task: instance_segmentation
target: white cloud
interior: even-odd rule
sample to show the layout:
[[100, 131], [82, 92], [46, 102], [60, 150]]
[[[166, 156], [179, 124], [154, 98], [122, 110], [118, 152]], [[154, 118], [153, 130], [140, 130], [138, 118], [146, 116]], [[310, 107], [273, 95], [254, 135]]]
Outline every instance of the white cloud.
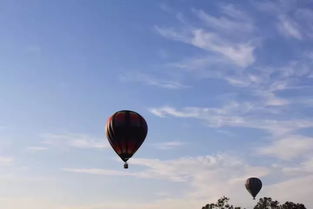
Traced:
[[291, 102], [287, 99], [281, 98], [275, 95], [276, 94], [272, 91], [261, 91], [263, 90], [257, 91], [258, 90], [254, 91], [255, 95], [257, 95], [261, 98], [259, 99], [263, 99], [265, 105], [270, 106], [281, 106], [289, 104]]
[[34, 151], [44, 151], [49, 149], [47, 147], [39, 146], [29, 146], [28, 148], [27, 146], [27, 150]]
[[[225, 61], [225, 60], [220, 58], [217, 56], [204, 56], [206, 57], [189, 58], [185, 60], [178, 62], [174, 63], [170, 63], [169, 62], [168, 67], [172, 68], [172, 67], [189, 71], [193, 73], [198, 73], [204, 70], [209, 72], [208, 78], [209, 77], [219, 77], [219, 75], [223, 72], [220, 72], [221, 68], [221, 66], [224, 67], [230, 63], [226, 62]], [[211, 67], [209, 69], [208, 65], [209, 66]]]
[[223, 55], [241, 67], [246, 67], [252, 64], [255, 60], [255, 58], [253, 54], [255, 47], [255, 46], [250, 43], [230, 43], [221, 38], [220, 39], [218, 35], [211, 32], [207, 32], [202, 29], [197, 29], [193, 31], [192, 32], [193, 36], [191, 40], [190, 39], [191, 44], [197, 47], [210, 51], [217, 52]]
[[313, 25], [312, 21], [313, 15], [313, 9], [308, 7], [306, 8], [300, 8], [295, 11], [295, 18], [297, 22], [298, 25], [300, 25], [302, 33], [305, 36], [310, 39], [312, 39], [313, 37]]
[[189, 43], [189, 36], [188, 38], [187, 33], [190, 31], [185, 31], [177, 32], [176, 29], [172, 28], [165, 28], [157, 26], [154, 27], [157, 32], [164, 37], [167, 38], [177, 41], [180, 41], [185, 43]]
[[110, 201], [102, 203], [98, 203], [90, 204], [82, 206], [83, 205], [78, 205], [72, 204], [74, 205], [60, 207], [60, 209], [102, 209], [106, 208], [115, 209], [126, 209], [124, 208], [133, 209], [157, 209], [161, 208], [168, 209], [177, 209], [177, 208], [181, 209], [200, 208], [203, 206], [199, 200], [191, 200], [185, 201], [180, 199], [170, 198], [164, 198], [164, 199], [146, 202], [140, 202], [114, 201], [116, 202]]
[[151, 107], [150, 112], [160, 117], [164, 117], [168, 115], [171, 115], [177, 117], [197, 117], [198, 114], [195, 112], [189, 111], [179, 111], [174, 108], [167, 106], [160, 108], [152, 108]]
[[205, 23], [207, 27], [216, 29], [216, 30], [224, 32], [233, 32], [239, 29], [246, 34], [247, 33], [252, 33], [254, 30], [254, 24], [250, 21], [251, 19], [241, 11], [235, 8], [235, 7], [231, 5], [227, 5], [221, 8], [225, 16], [217, 17], [208, 14], [202, 10], [193, 10], [194, 12], [199, 18], [201, 20]]
[[269, 145], [265, 147], [262, 147], [259, 151], [261, 154], [266, 155], [272, 156], [285, 160], [290, 160], [294, 158], [299, 157], [307, 156], [309, 152], [310, 153], [313, 154], [312, 150], [313, 146], [313, 138], [296, 135], [290, 135], [288, 136], [283, 138], [275, 141]]
[[252, 43], [248, 42], [243, 43], [233, 42], [223, 39], [219, 35], [212, 32], [205, 31], [204, 29], [193, 29], [186, 34], [181, 33], [177, 32], [173, 29], [156, 27], [157, 31], [163, 36], [170, 39], [183, 42], [205, 50], [211, 52], [219, 53], [227, 58], [236, 64], [241, 67], [246, 67], [252, 64], [256, 60], [253, 54], [255, 47]]
[[[212, 156], [186, 157], [170, 160], [148, 159], [141, 158], [135, 159], [130, 163], [144, 168], [142, 170], [134, 172], [130, 171], [120, 171], [101, 169], [65, 169], [65, 171], [70, 172], [86, 174], [112, 176], [127, 176], [148, 179], [156, 179], [185, 185], [188, 189], [176, 198], [172, 198], [162, 197], [158, 200], [150, 203], [138, 202], [138, 205], [134, 204], [129, 204], [133, 207], [142, 208], [158, 208], [173, 209], [177, 206], [186, 209], [192, 205], [200, 208], [207, 203], [214, 202], [223, 195], [229, 196], [234, 204], [246, 207], [253, 207], [249, 195], [244, 186], [245, 179], [252, 176], [257, 176], [263, 180], [263, 187], [258, 197], [266, 196], [270, 196], [282, 202], [287, 200], [291, 201], [304, 203], [309, 209], [313, 204], [310, 197], [312, 190], [310, 186], [313, 177], [311, 172], [302, 178], [283, 173], [284, 167], [263, 166], [251, 165], [241, 158], [233, 155], [222, 154]], [[270, 182], [266, 182], [269, 176], [276, 180]], [[190, 205], [185, 203], [193, 203]]]
[[[169, 39], [182, 42], [203, 49], [208, 52], [206, 56], [190, 58], [170, 65], [173, 67], [191, 70], [193, 76], [199, 76], [222, 79], [226, 81], [233, 86], [250, 89], [251, 94], [259, 96], [259, 99], [267, 105], [280, 106], [287, 105], [291, 102], [286, 99], [278, 96], [276, 92], [300, 85], [302, 80], [313, 75], [310, 59], [302, 58], [298, 60], [288, 62], [285, 66], [267, 67], [269, 66], [254, 66], [255, 58], [254, 51], [259, 44], [258, 37], [265, 36], [255, 27], [254, 18], [243, 11], [230, 4], [220, 6], [219, 10], [213, 15], [209, 14], [202, 10], [193, 9], [193, 14], [203, 22], [195, 24], [190, 21], [183, 22], [182, 26], [168, 27], [155, 26], [158, 33]], [[299, 39], [307, 38], [313, 34], [313, 24], [311, 20], [313, 16], [313, 10], [306, 8], [300, 8], [293, 2], [288, 3], [279, 1], [271, 3], [251, 3], [257, 8], [261, 8], [262, 12], [275, 15], [272, 17], [274, 26], [279, 25], [280, 29], [286, 35]], [[232, 66], [231, 63], [235, 63], [238, 66]]]
[[9, 166], [13, 164], [14, 160], [14, 158], [10, 157], [0, 156], [0, 166]]
[[42, 143], [47, 145], [62, 146], [66, 146], [83, 149], [92, 149], [90, 148], [97, 149], [105, 149], [109, 147], [108, 143], [107, 142], [104, 138], [102, 139], [98, 139], [82, 134], [78, 134], [66, 133], [64, 134], [43, 134], [41, 137], [44, 139]]
[[145, 74], [139, 73], [133, 73], [131, 74], [126, 74], [120, 77], [121, 80], [123, 81], [127, 81], [138, 82], [143, 83], [147, 85], [154, 86], [162, 88], [171, 89], [180, 89], [189, 88], [190, 86], [182, 84], [181, 82], [172, 80], [167, 80], [153, 77], [153, 76]]
[[[266, 106], [285, 106], [295, 102], [300, 104], [299, 100], [295, 100], [285, 95], [283, 97], [278, 95], [279, 92], [287, 90], [307, 88], [311, 88], [311, 85], [303, 85], [303, 80], [306, 80], [313, 75], [313, 71], [311, 67], [313, 63], [309, 53], [305, 52], [303, 57], [298, 60], [292, 60], [283, 65], [274, 67], [268, 66], [255, 66], [249, 69], [239, 70], [234, 70], [229, 63], [215, 57], [204, 57], [192, 58], [175, 63], [168, 64], [171, 67], [182, 69], [189, 73], [193, 77], [203, 79], [212, 78], [224, 80], [232, 86], [239, 88], [238, 91], [243, 92], [248, 96], [253, 96], [253, 102], [258, 101], [257, 103]], [[308, 102], [308, 97], [304, 99]]]
[[285, 181], [280, 182], [271, 186], [267, 188], [267, 190], [269, 194], [273, 194], [273, 197], [281, 202], [290, 201], [302, 203], [304, 203], [307, 208], [312, 208], [313, 204], [312, 200], [311, 195], [313, 192], [313, 188], [311, 185], [313, 181], [313, 175], [308, 175], [310, 176], [303, 177], [297, 178], [299, 177], [292, 178]]
[[[199, 175], [208, 174], [208, 178], [212, 174], [222, 173], [224, 169], [232, 169], [236, 167], [241, 167], [241, 170], [235, 169], [233, 173], [227, 175], [231, 175], [233, 174], [238, 177], [238, 173], [242, 173], [242, 168], [246, 173], [245, 175], [240, 177], [244, 179], [249, 176], [258, 173], [261, 177], [267, 173], [267, 170], [259, 167], [250, 167], [243, 164], [242, 160], [234, 156], [230, 156], [225, 154], [213, 156], [187, 157], [172, 160], [146, 159], [142, 158], [131, 159], [131, 164], [145, 167], [146, 169], [142, 171], [132, 172], [126, 172], [113, 170], [101, 169], [82, 169], [64, 168], [63, 170], [68, 172], [79, 173], [91, 174], [98, 175], [108, 175], [135, 176], [141, 178], [161, 179], [176, 182], [188, 182], [193, 179], [194, 180]], [[215, 175], [225, 180], [226, 176]]]
[[151, 108], [150, 112], [159, 117], [164, 117], [168, 116], [184, 118], [192, 118], [201, 120], [205, 122], [208, 126], [213, 127], [244, 127], [262, 129], [276, 136], [286, 135], [292, 133], [298, 129], [312, 127], [313, 125], [313, 121], [296, 119], [283, 120], [269, 119], [268, 116], [264, 116], [266, 113], [271, 115], [276, 113], [275, 111], [271, 111], [271, 108], [262, 106], [262, 105], [255, 103], [244, 103], [232, 102], [220, 108], [211, 108], [189, 107], [183, 108], [179, 110], [173, 107], [168, 106], [157, 108]]
[[[298, 177], [296, 178], [312, 175], [313, 171], [313, 152], [309, 152], [312, 150], [304, 150], [302, 160], [298, 161], [297, 164], [293, 166], [289, 165], [283, 167], [282, 170], [286, 175], [291, 176]], [[310, 148], [312, 147], [311, 145]]]
[[158, 143], [152, 144], [158, 149], [165, 150], [172, 149], [183, 146], [184, 145], [186, 144], [180, 141], [169, 141], [167, 142]]
[[313, 31], [313, 25], [312, 21], [313, 15], [313, 11], [311, 7], [305, 6], [307, 4], [300, 4], [296, 1], [257, 1], [259, 2], [254, 2], [255, 6], [261, 11], [266, 13], [266, 15], [271, 15], [274, 21], [273, 22], [276, 26], [278, 30], [282, 35], [294, 38], [299, 40], [312, 39], [313, 37], [312, 33]]
[[98, 175], [115, 176], [133, 176], [135, 175], [127, 172], [118, 171], [114, 170], [98, 169], [96, 168], [86, 169], [68, 168], [64, 168], [61, 170], [68, 172], [74, 173], [89, 174]]
[[[255, 61], [254, 51], [256, 47], [255, 41], [255, 37], [253, 37], [254, 25], [251, 18], [243, 12], [230, 5], [221, 7], [224, 16], [218, 17], [212, 16], [201, 10], [193, 10], [193, 13], [206, 25], [203, 27], [195, 27], [191, 25], [185, 25], [181, 27], [184, 29], [172, 28], [165, 28], [157, 26], [155, 28], [159, 34], [166, 38], [185, 43], [205, 50], [211, 53], [216, 53], [227, 59], [240, 67], [244, 68], [254, 63]], [[240, 34], [242, 35], [235, 35]]]
[[[249, 16], [239, 9], [237, 8], [232, 4], [226, 4], [221, 6], [221, 9], [223, 13], [231, 18], [237, 19], [242, 21], [246, 21], [251, 24], [252, 24], [250, 16]], [[250, 25], [249, 28], [253, 27], [253, 25]]]
[[224, 155], [209, 156], [191, 157], [180, 158], [173, 160], [143, 159], [134, 159], [131, 163], [133, 165], [142, 166], [144, 170], [136, 172], [125, 172], [102, 169], [65, 169], [69, 172], [94, 174], [99, 175], [132, 176], [137, 178], [154, 179], [162, 180], [184, 184], [190, 188], [181, 197], [169, 199], [165, 197], [148, 205], [144, 203], [139, 204], [137, 208], [142, 208], [146, 207], [151, 208], [158, 208], [173, 209], [173, 207], [187, 208], [191, 205], [185, 203], [190, 202], [200, 208], [210, 200], [215, 202], [220, 197], [223, 195], [227, 195], [231, 196], [233, 200], [238, 201], [244, 197], [248, 196], [248, 194], [245, 190], [244, 186], [245, 179], [251, 176], [257, 176], [261, 177], [268, 174], [268, 169], [256, 166], [249, 166], [240, 159], [234, 156]]
[[2, 208], [9, 209], [16, 209], [20, 208], [27, 209], [43, 209], [41, 208], [50, 209], [55, 209], [57, 208], [62, 209], [66, 209], [53, 201], [51, 201], [47, 198], [30, 197], [30, 195], [20, 196], [22, 195], [12, 196], [6, 195], [1, 197], [0, 198], [0, 204]]
[[296, 22], [293, 21], [285, 17], [280, 17], [280, 22], [279, 27], [281, 31], [283, 34], [288, 36], [291, 37], [301, 40], [303, 37], [299, 29], [297, 28], [299, 27]]

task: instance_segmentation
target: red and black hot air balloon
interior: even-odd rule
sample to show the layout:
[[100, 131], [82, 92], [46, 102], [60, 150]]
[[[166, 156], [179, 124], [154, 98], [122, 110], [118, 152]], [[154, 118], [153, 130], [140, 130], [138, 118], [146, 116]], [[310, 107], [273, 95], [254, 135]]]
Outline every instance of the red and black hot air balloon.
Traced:
[[245, 186], [248, 191], [253, 197], [254, 200], [257, 194], [258, 194], [262, 187], [262, 183], [260, 179], [255, 177], [251, 177], [246, 180]]
[[115, 113], [109, 118], [106, 124], [106, 134], [109, 141], [111, 145], [115, 152], [119, 155], [121, 159], [125, 162], [124, 167], [126, 170], [128, 167], [127, 160], [132, 157], [144, 141], [147, 134], [148, 129], [147, 124], [144, 118], [139, 114], [133, 111], [127, 110], [123, 110]]

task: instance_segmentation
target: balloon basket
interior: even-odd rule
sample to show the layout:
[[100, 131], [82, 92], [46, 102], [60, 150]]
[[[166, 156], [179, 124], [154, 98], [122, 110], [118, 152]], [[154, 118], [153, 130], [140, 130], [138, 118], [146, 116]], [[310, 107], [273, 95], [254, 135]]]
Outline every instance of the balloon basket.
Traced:
[[124, 169], [128, 169], [128, 165], [125, 161], [124, 168]]

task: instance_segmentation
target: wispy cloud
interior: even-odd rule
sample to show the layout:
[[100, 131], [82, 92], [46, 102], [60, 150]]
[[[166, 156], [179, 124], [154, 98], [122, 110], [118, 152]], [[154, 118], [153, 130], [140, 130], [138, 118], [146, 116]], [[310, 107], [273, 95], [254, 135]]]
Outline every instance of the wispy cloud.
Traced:
[[[156, 31], [163, 37], [188, 44], [212, 53], [216, 53], [231, 61], [240, 67], [247, 67], [255, 62], [254, 50], [256, 49], [255, 38], [251, 36], [246, 38], [246, 35], [254, 33], [254, 25], [251, 20], [253, 19], [241, 11], [231, 5], [227, 5], [220, 8], [223, 12], [223, 16], [219, 17], [212, 16], [201, 10], [193, 10], [194, 15], [205, 24], [205, 27], [198, 27], [190, 25], [184, 27], [184, 25], [179, 28], [168, 28], [157, 26], [155, 26]], [[234, 34], [245, 34], [245, 38], [241, 36], [237, 36]], [[228, 36], [227, 34], [232, 34], [232, 36]]]
[[48, 150], [48, 147], [38, 146], [31, 146], [27, 147], [27, 151], [28, 150], [37, 152], [35, 151], [43, 151]]
[[216, 34], [212, 32], [209, 32], [203, 29], [194, 29], [187, 34], [182, 34], [172, 29], [166, 28], [156, 27], [156, 30], [163, 36], [170, 39], [187, 43], [199, 48], [209, 51], [218, 53], [225, 56], [227, 58], [232, 61], [236, 64], [241, 67], [246, 67], [253, 63], [255, 60], [253, 53], [255, 46], [251, 43], [232, 43], [228, 41], [223, 40]]
[[[69, 205], [65, 207], [59, 207], [57, 208], [64, 209], [101, 209], [105, 208], [116, 209], [123, 209], [127, 208], [136, 209], [160, 209], [158, 208], [171, 209], [177, 208], [182, 209], [199, 208], [203, 207], [201, 201], [197, 200], [182, 201], [181, 199], [177, 198], [163, 198], [161, 199], [157, 199], [152, 201], [134, 202], [132, 201], [130, 207], [130, 203], [125, 201], [107, 201], [100, 203], [89, 204], [86, 206], [79, 205], [75, 204]], [[53, 209], [56, 208], [55, 206]]]
[[[279, 199], [281, 202], [286, 201], [295, 200], [298, 202], [304, 203], [307, 208], [311, 208], [313, 204], [311, 200], [310, 195], [313, 191], [313, 187], [307, 185], [311, 185], [313, 180], [313, 175], [308, 175], [310, 176], [302, 177], [297, 177], [291, 178], [285, 181], [280, 182], [271, 186], [267, 188], [269, 194], [275, 194], [275, 197]], [[281, 192], [283, 191], [291, 191], [289, 192]]]
[[63, 168], [62, 170], [66, 172], [76, 173], [87, 174], [99, 175], [114, 176], [134, 176], [135, 174], [124, 172], [119, 171], [115, 170], [98, 169], [94, 168], [90, 169], [86, 169], [68, 168]]
[[42, 134], [41, 136], [43, 139], [42, 143], [46, 145], [61, 146], [66, 146], [83, 149], [105, 149], [109, 147], [108, 143], [103, 139], [98, 139], [87, 135], [81, 134], [74, 134], [70, 133], [60, 134], [54, 134], [48, 133], [50, 134]]
[[313, 15], [313, 9], [305, 4], [300, 4], [296, 1], [264, 1], [260, 2], [254, 2], [255, 6], [261, 11], [273, 16], [273, 23], [276, 24], [277, 29], [283, 36], [293, 38], [300, 40], [311, 39], [313, 38], [312, 31], [313, 33], [313, 25], [312, 21]]
[[250, 43], [228, 43], [226, 42], [217, 35], [213, 33], [209, 32], [207, 32], [201, 29], [198, 29], [193, 31], [193, 36], [191, 40], [191, 42], [194, 46], [210, 51], [218, 52], [228, 58], [235, 63], [241, 67], [246, 67], [253, 63], [255, 60], [253, 53], [255, 46]]
[[251, 33], [255, 30], [255, 28], [251, 18], [242, 11], [236, 8], [232, 5], [226, 5], [220, 8], [222, 12], [223, 16], [217, 17], [218, 16], [213, 16], [208, 14], [202, 10], [198, 10], [194, 9], [193, 11], [196, 16], [206, 24], [206, 27], [213, 29], [213, 28], [219, 31], [224, 32], [233, 32], [240, 29], [244, 34]]
[[312, 150], [313, 146], [313, 138], [296, 135], [290, 135], [288, 136], [283, 138], [275, 141], [269, 145], [265, 147], [259, 148], [259, 152], [264, 155], [272, 156], [285, 160], [290, 160], [294, 158], [306, 156], [310, 153], [313, 154]]
[[[221, 154], [219, 155], [192, 157], [186, 157], [170, 160], [148, 159], [141, 158], [132, 160], [131, 164], [143, 167], [143, 170], [134, 172], [130, 171], [127, 172], [103, 169], [71, 169], [67, 168], [63, 170], [67, 172], [95, 175], [116, 176], [126, 176], [138, 178], [164, 180], [187, 185], [189, 189], [181, 194], [179, 198], [170, 200], [171, 204], [179, 200], [183, 199], [189, 202], [198, 202], [207, 203], [207, 201], [216, 201], [220, 196], [225, 195], [230, 196], [234, 202], [239, 202], [240, 205], [249, 206], [246, 201], [248, 194], [244, 187], [244, 183], [247, 177], [257, 176], [263, 180], [266, 177], [270, 176], [277, 180], [270, 182], [264, 181], [264, 189], [262, 189], [260, 195], [265, 196], [269, 195], [279, 197], [279, 200], [290, 200], [299, 201], [304, 203], [308, 206], [313, 204], [309, 196], [312, 189], [309, 182], [313, 180], [311, 173], [302, 178], [291, 176], [283, 172], [283, 167], [250, 165], [246, 161], [233, 155]], [[171, 208], [166, 203], [166, 197], [158, 202], [154, 202], [147, 208], [156, 208], [162, 206], [162, 208]], [[140, 208], [147, 205], [142, 203], [137, 206]], [[300, 188], [291, 190], [286, 188]]]
[[[201, 120], [205, 122], [208, 126], [213, 127], [246, 127], [251, 128], [262, 129], [276, 136], [290, 134], [299, 129], [304, 128], [313, 127], [313, 121], [309, 120], [295, 119], [281, 120], [273, 119], [277, 113], [275, 110], [271, 112], [271, 108], [261, 106], [256, 103], [250, 103], [248, 102], [244, 103], [232, 102], [220, 108], [210, 108], [188, 107], [180, 109], [181, 110], [171, 107], [167, 106], [158, 108], [151, 108], [150, 112], [159, 117], [165, 117], [167, 116], [185, 118], [193, 118]], [[271, 115], [272, 119], [269, 118]]]
[[[238, 88], [246, 88], [251, 96], [256, 96], [258, 100], [266, 105], [273, 106], [282, 106], [290, 104], [290, 99], [279, 96], [277, 92], [302, 85], [302, 81], [313, 75], [311, 58], [306, 58], [307, 51], [303, 56], [275, 66], [270, 66], [257, 62], [255, 51], [258, 47], [262, 48], [262, 43], [267, 41], [263, 31], [268, 27], [278, 27], [280, 32], [283, 32], [285, 36], [296, 38], [300, 40], [307, 38], [313, 34], [313, 25], [311, 20], [313, 16], [313, 10], [306, 8], [301, 8], [293, 3], [287, 3], [279, 1], [271, 3], [252, 3], [252, 5], [261, 10], [268, 15], [272, 15], [274, 21], [268, 25], [262, 25], [263, 29], [259, 31], [259, 27], [255, 27], [255, 21], [253, 15], [230, 4], [220, 6], [218, 11], [213, 15], [202, 10], [192, 9], [192, 15], [200, 20], [195, 25], [192, 20], [182, 22], [180, 21], [178, 25], [170, 27], [155, 26], [155, 30], [163, 37], [199, 48], [204, 50], [204, 55], [189, 58], [173, 63], [168, 66], [180, 69], [186, 69], [190, 76], [195, 77], [222, 79], [231, 85]], [[239, 37], [235, 35], [240, 33]]]
[[[221, 154], [223, 155], [210, 156], [188, 157], [171, 160], [145, 159], [134, 159], [131, 163], [134, 165], [142, 166], [144, 170], [136, 172], [130, 172], [114, 171], [103, 169], [87, 169], [79, 170], [66, 169], [67, 172], [72, 172], [76, 173], [100, 175], [125, 175], [138, 178], [164, 180], [177, 183], [188, 185], [189, 189], [183, 193], [181, 198], [189, 201], [186, 202], [194, 202], [203, 203], [207, 201], [208, 196], [213, 201], [223, 195], [230, 195], [233, 199], [237, 200], [247, 195], [243, 185], [246, 178], [257, 175], [261, 177], [267, 175], [269, 171], [268, 169], [261, 167], [247, 165], [243, 160], [233, 156]], [[164, 199], [159, 203], [153, 203], [152, 206], [164, 206], [161, 208], [171, 208], [164, 204]], [[243, 188], [240, 190], [237, 188]]]
[[0, 166], [9, 166], [13, 164], [14, 160], [15, 159], [11, 157], [1, 156], [0, 157]]
[[153, 76], [141, 73], [134, 73], [130, 74], [125, 74], [119, 77], [122, 81], [135, 82], [139, 82], [147, 85], [154, 86], [162, 88], [171, 89], [180, 89], [189, 88], [190, 86], [180, 83], [182, 82], [177, 81], [164, 79], [153, 77]]
[[180, 147], [186, 144], [186, 143], [179, 141], [167, 141], [169, 142], [155, 143], [152, 145], [154, 146], [158, 149], [165, 150], [173, 149], [179, 147]]
[[151, 108], [150, 111], [153, 114], [157, 116], [161, 117], [172, 116], [170, 115], [177, 117], [196, 117], [198, 114], [194, 112], [190, 111], [178, 111], [174, 108], [167, 106], [159, 108]]
[[[62, 170], [69, 172], [90, 174], [99, 175], [115, 175], [134, 176], [140, 178], [160, 179], [167, 180], [175, 182], [189, 182], [190, 180], [195, 181], [200, 180], [196, 178], [200, 175], [204, 178], [209, 178], [213, 176], [218, 178], [218, 176], [224, 180], [225, 176], [223, 177], [218, 175], [218, 173], [222, 172], [226, 169], [233, 169], [242, 166], [239, 172], [238, 168], [234, 173], [229, 175], [234, 175], [238, 178], [245, 179], [245, 178], [258, 172], [260, 176], [266, 175], [267, 171], [266, 169], [259, 167], [255, 167], [245, 166], [241, 160], [234, 156], [225, 155], [221, 155], [211, 156], [189, 157], [181, 158], [173, 160], [169, 160], [149, 159], [137, 158], [132, 160], [131, 164], [145, 167], [146, 169], [142, 171], [132, 172], [117, 171], [113, 170], [101, 169], [79, 169], [65, 168]], [[238, 175], [239, 173], [243, 174], [242, 176]], [[200, 182], [197, 186], [201, 186]], [[245, 174], [241, 173], [244, 172]]]
[[297, 164], [298, 165], [292, 166], [288, 165], [283, 167], [282, 171], [287, 175], [298, 177], [302, 177], [310, 175], [312, 175], [313, 169], [313, 153], [311, 150], [307, 150], [305, 149], [304, 151], [302, 160], [299, 160]]
[[[198, 76], [202, 79], [212, 78], [224, 80], [232, 86], [238, 88], [238, 91], [244, 90], [247, 96], [253, 96], [254, 103], [257, 98], [259, 104], [260, 103], [266, 106], [282, 106], [287, 105], [295, 101], [290, 98], [283, 97], [278, 94], [280, 91], [304, 88], [303, 83], [303, 81], [309, 79], [313, 72], [311, 67], [313, 63], [308, 52], [304, 52], [303, 57], [297, 60], [292, 60], [280, 66], [255, 66], [248, 70], [238, 70], [240, 71], [233, 70], [229, 64], [217, 59], [218, 60], [207, 57], [197, 58], [193, 58], [176, 63], [171, 63], [172, 67], [183, 69], [191, 73], [194, 77]], [[306, 83], [305, 88], [311, 88], [313, 87], [312, 85]], [[304, 99], [308, 101], [308, 98]]]
[[298, 29], [299, 27], [297, 23], [291, 20], [286, 17], [280, 17], [279, 28], [284, 35], [288, 36], [301, 40], [303, 37], [299, 29]]

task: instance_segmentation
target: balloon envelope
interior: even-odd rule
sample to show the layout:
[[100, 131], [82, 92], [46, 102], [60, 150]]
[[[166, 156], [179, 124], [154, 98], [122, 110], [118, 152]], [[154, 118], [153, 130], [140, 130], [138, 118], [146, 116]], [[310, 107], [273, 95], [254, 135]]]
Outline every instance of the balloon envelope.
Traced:
[[255, 177], [251, 177], [246, 180], [245, 186], [248, 191], [253, 197], [254, 200], [257, 194], [258, 194], [262, 187], [262, 183], [261, 180]]
[[121, 159], [125, 162], [133, 156], [133, 155], [143, 143], [147, 134], [148, 129], [147, 124], [144, 118], [136, 112], [128, 110], [123, 110], [115, 113], [109, 118], [106, 124], [106, 134], [109, 141], [111, 145], [115, 152], [119, 155]]

